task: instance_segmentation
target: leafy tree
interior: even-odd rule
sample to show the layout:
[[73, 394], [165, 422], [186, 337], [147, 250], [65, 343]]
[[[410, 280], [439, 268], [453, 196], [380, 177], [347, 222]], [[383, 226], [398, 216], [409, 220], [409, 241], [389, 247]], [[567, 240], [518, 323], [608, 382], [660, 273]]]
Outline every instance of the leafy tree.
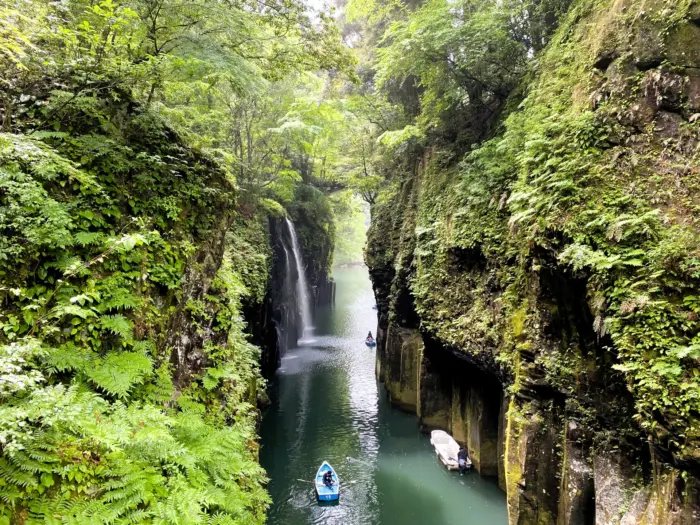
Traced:
[[368, 216], [366, 206], [348, 190], [333, 195], [332, 200], [336, 231], [336, 240], [334, 251], [333, 264], [336, 266], [363, 262], [363, 249], [366, 239]]
[[[305, 4], [291, 1], [99, 0], [9, 0], [0, 6], [1, 122], [0, 159], [0, 522], [167, 523], [263, 523], [268, 501], [255, 443], [256, 399], [259, 386], [258, 350], [247, 341], [241, 303], [260, 304], [265, 294], [268, 260], [263, 215], [260, 200], [273, 195], [317, 229], [304, 232], [306, 243], [321, 242], [312, 231], [333, 231], [331, 209], [320, 191], [294, 187], [296, 181], [324, 179], [322, 158], [330, 155], [335, 136], [321, 125], [334, 119], [331, 105], [316, 106], [324, 70], [346, 70], [351, 63], [330, 17], [314, 17]], [[187, 331], [191, 348], [182, 349], [180, 331]], [[290, 202], [280, 197], [287, 181]]]

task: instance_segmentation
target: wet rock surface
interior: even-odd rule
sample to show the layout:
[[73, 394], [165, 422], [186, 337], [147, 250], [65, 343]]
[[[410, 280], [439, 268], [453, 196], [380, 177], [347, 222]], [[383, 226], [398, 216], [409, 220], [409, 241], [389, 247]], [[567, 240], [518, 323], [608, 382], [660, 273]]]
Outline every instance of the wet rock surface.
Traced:
[[[430, 168], [430, 151], [411, 161], [391, 204], [374, 207], [367, 259], [379, 309], [377, 371], [396, 406], [416, 413], [422, 430], [445, 429], [467, 448], [480, 475], [497, 477], [508, 498], [510, 524], [605, 525], [689, 525], [700, 523], [699, 463], [691, 445], [682, 452], [671, 443], [686, 431], [659, 421], [653, 432], [640, 428], [635, 417], [635, 397], [617, 369], [619, 354], [605, 326], [604, 302], [592, 292], [595, 285], [586, 271], [575, 273], [563, 268], [555, 252], [567, 239], [550, 237], [542, 246], [528, 245], [526, 252], [503, 257], [497, 249], [503, 238], [454, 247], [447, 240], [460, 227], [445, 220], [441, 224], [420, 222], [423, 209], [463, 189], [439, 168]], [[626, 191], [668, 214], [667, 225], [694, 224], [698, 189], [688, 176], [689, 160], [697, 155], [698, 131], [692, 124], [700, 118], [700, 4], [692, 1], [685, 17], [667, 28], [667, 2], [621, 1], [596, 4], [580, 21], [586, 40], [596, 50], [587, 57], [591, 80], [572, 90], [580, 100], [590, 101], [592, 117], [608, 129], [603, 152]], [[507, 291], [518, 296], [521, 308], [503, 315], [508, 296], [498, 280], [517, 271], [523, 277]], [[415, 254], [429, 243], [445, 243], [445, 257]], [[423, 275], [431, 275], [431, 287], [418, 289]], [[512, 224], [502, 228], [503, 236], [519, 234]], [[636, 312], [639, 304], [628, 302], [622, 306]], [[443, 227], [443, 238], [432, 231]], [[613, 228], [606, 235], [617, 236]]]

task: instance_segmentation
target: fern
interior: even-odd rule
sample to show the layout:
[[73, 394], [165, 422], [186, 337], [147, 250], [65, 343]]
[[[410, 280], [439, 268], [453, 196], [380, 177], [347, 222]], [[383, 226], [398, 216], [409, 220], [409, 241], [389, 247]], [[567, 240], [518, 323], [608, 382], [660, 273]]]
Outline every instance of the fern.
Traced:
[[99, 387], [109, 393], [121, 398], [125, 398], [134, 386], [143, 382], [144, 378], [152, 373], [152, 362], [145, 354], [131, 352], [110, 353], [106, 358], [95, 361], [92, 369], [86, 371], [89, 378]]
[[131, 290], [119, 287], [118, 288], [108, 290], [104, 301], [99, 306], [100, 311], [105, 312], [111, 310], [132, 310], [139, 307], [143, 302], [137, 295], [133, 294]]
[[121, 314], [116, 314], [114, 315], [105, 315], [100, 318], [100, 321], [103, 329], [110, 331], [115, 334], [119, 335], [124, 341], [130, 343], [133, 339], [133, 324]]
[[74, 343], [70, 342], [62, 346], [47, 354], [44, 361], [50, 373], [70, 371], [71, 370], [82, 371], [90, 368], [95, 358], [95, 354], [88, 350], [78, 348]]
[[85, 308], [75, 304], [58, 304], [50, 312], [49, 318], [54, 319], [62, 319], [69, 316], [74, 316], [83, 319], [96, 316], [95, 312], [89, 308]]
[[13, 460], [0, 457], [0, 477], [8, 484], [25, 489], [29, 487], [37, 486], [37, 481], [33, 473], [29, 472], [24, 469]]
[[72, 255], [74, 256], [65, 256], [61, 258], [54, 264], [51, 265], [62, 272], [64, 276], [80, 274], [84, 275], [87, 270], [83, 262], [79, 256]]
[[64, 139], [68, 137], [68, 134], [64, 132], [48, 131], [37, 131], [32, 134], [33, 139], [44, 139], [48, 138], [57, 139]]
[[79, 232], [74, 235], [74, 237], [77, 243], [82, 246], [95, 245], [100, 243], [104, 241], [104, 235], [100, 232]]
[[[223, 271], [202, 299], [204, 316], [223, 311], [219, 318], [205, 319], [214, 325], [219, 345], [207, 339], [207, 390], [196, 377], [175, 401], [173, 373], [163, 343], [170, 325], [171, 308], [177, 301], [190, 299], [182, 285], [215, 220], [214, 211], [232, 209], [233, 188], [223, 173], [191, 153], [151, 113], [137, 122], [133, 114], [120, 117], [129, 135], [110, 140], [98, 133], [79, 136], [71, 131], [36, 132], [33, 139], [0, 132], [0, 291], [3, 302], [0, 349], [0, 524], [20, 515], [28, 524], [221, 523], [262, 523], [269, 498], [263, 489], [264, 473], [245, 443], [255, 435], [255, 421], [247, 387], [258, 375], [255, 351], [247, 342], [239, 316], [241, 299], [253, 279], [260, 302], [265, 295], [267, 272], [263, 232], [255, 242], [244, 240], [240, 229], [235, 232], [235, 265], [227, 252]], [[104, 113], [106, 102], [89, 90], [72, 100], [75, 94], [64, 90], [52, 93], [52, 109], [67, 101], [58, 120], [68, 129], [87, 118], [109, 125], [111, 116]], [[81, 113], [75, 122], [69, 117], [76, 107]]]

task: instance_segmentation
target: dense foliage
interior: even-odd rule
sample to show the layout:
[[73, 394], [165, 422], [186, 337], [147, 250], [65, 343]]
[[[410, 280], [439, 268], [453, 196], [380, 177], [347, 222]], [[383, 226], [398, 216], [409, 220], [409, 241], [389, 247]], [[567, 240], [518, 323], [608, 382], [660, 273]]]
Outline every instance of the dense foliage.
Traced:
[[[212, 250], [202, 240], [218, 228], [211, 219], [231, 220], [233, 191], [221, 172], [168, 139], [166, 130], [144, 115], [132, 121], [126, 135], [139, 137], [139, 143], [91, 134], [57, 138], [52, 149], [36, 139], [10, 134], [0, 135], [0, 180], [3, 189], [0, 225], [4, 233], [1, 255], [2, 301], [2, 383], [0, 480], [5, 522], [57, 520], [102, 523], [137, 521], [193, 523], [207, 520], [253, 522], [261, 520], [267, 497], [260, 484], [264, 476], [248, 443], [255, 437], [255, 394], [249, 388], [257, 380], [256, 349], [245, 340], [240, 312], [240, 299], [253, 294], [266, 275], [249, 259], [244, 266], [231, 250], [226, 253], [205, 298], [190, 296], [183, 289], [187, 280], [184, 270], [193, 255]], [[192, 311], [189, 321], [203, 324], [198, 330], [211, 330], [199, 379], [176, 375], [167, 340], [172, 316], [183, 307]], [[255, 232], [255, 224], [236, 232], [238, 247]], [[147, 150], [150, 139], [161, 148]]]
[[241, 312], [263, 307], [271, 259], [265, 215], [291, 213], [308, 244], [321, 243], [331, 258], [334, 217], [324, 189], [323, 159], [336, 149], [329, 122], [339, 120], [332, 104], [320, 104], [324, 75], [347, 69], [351, 62], [330, 19], [297, 2], [126, 0], [13, 0], [0, 5], [0, 305], [0, 523], [263, 523], [268, 502], [265, 474], [256, 461], [257, 396], [264, 383], [258, 372], [258, 349], [249, 343]]
[[[389, 150], [377, 171], [387, 175], [375, 207], [369, 259], [373, 266], [394, 276], [394, 298], [402, 292], [399, 282], [407, 282], [421, 325], [446, 344], [479, 357], [510, 378], [511, 392], [525, 400], [542, 379], [566, 396], [569, 416], [592, 429], [590, 442], [648, 439], [681, 465], [698, 460], [700, 400], [697, 306], [699, 240], [697, 230], [698, 116], [686, 86], [692, 84], [698, 55], [691, 51], [697, 16], [697, 2], [649, 1], [646, 12], [638, 3], [625, 1], [624, 14], [607, 16], [612, 7], [606, 1], [473, 1], [386, 2], [356, 0], [348, 12], [375, 29], [364, 33], [373, 48], [367, 63], [374, 93], [400, 106], [402, 114], [381, 136]], [[618, 381], [630, 391], [633, 415], [616, 387]], [[590, 386], [606, 389], [612, 400], [603, 404]], [[394, 231], [392, 243], [379, 243]], [[394, 322], [407, 322], [396, 311]]]
[[[296, 224], [311, 280], [320, 281], [335, 250], [337, 265], [358, 261], [367, 205], [374, 215], [367, 260], [393, 278], [392, 298], [410, 296], [410, 309], [390, 313], [393, 322], [419, 324], [443, 343], [484, 360], [510, 384], [511, 416], [519, 410], [515, 399], [539, 378], [567, 398], [567, 416], [595, 430], [588, 442], [648, 438], [681, 465], [698, 461], [700, 403], [697, 197], [699, 105], [692, 106], [693, 70], [700, 67], [695, 44], [700, 13], [696, 0], [627, 0], [633, 8], [608, 18], [609, 0], [338, 0], [339, 12], [322, 13], [293, 0], [6, 0], [0, 12], [0, 523], [262, 523], [268, 502], [255, 437], [259, 350], [248, 342], [241, 312], [263, 305], [271, 259], [265, 224], [268, 216], [290, 216]], [[635, 419], [622, 395], [603, 406], [582, 385], [628, 388]]]

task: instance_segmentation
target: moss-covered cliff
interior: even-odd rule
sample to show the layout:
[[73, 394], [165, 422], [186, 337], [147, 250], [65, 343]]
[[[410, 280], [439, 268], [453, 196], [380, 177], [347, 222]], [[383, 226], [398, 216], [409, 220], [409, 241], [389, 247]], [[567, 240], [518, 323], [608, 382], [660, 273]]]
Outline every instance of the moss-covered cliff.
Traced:
[[689, 0], [580, 0], [572, 2], [553, 38], [507, 103], [492, 136], [457, 162], [450, 144], [432, 145], [408, 160], [373, 208], [367, 256], [380, 310], [378, 369], [395, 403], [416, 411], [425, 427], [446, 427], [467, 444], [482, 473], [496, 474], [508, 497], [510, 523], [600, 523], [691, 524], [700, 521], [700, 401], [698, 300], [700, 242], [697, 207], [700, 169], [700, 3]]
[[[29, 130], [21, 118], [15, 119], [15, 133], [0, 133], [0, 492], [0, 524], [51, 521], [90, 523], [263, 523], [269, 498], [264, 488], [265, 474], [257, 462], [258, 401], [265, 399], [263, 374], [273, 373], [279, 357], [278, 310], [287, 309], [294, 320], [298, 315], [298, 301], [280, 290], [293, 278], [276, 248], [287, 233], [259, 207], [238, 206], [238, 192], [230, 175], [209, 157], [187, 146], [158, 116], [132, 101], [126, 93], [106, 98], [98, 87], [64, 103], [48, 85], [19, 102], [18, 115], [32, 115], [36, 107], [55, 106], [53, 131]], [[333, 217], [325, 196], [313, 187], [300, 185], [287, 208], [298, 229], [311, 290], [320, 301], [328, 289], [333, 243]]]
[[[0, 388], [0, 523], [71, 522], [89, 523], [148, 522], [196, 523], [218, 516], [219, 523], [263, 523], [268, 500], [264, 472], [257, 463], [256, 400], [261, 383], [257, 363], [259, 350], [247, 341], [241, 303], [260, 306], [266, 293], [270, 257], [265, 223], [256, 217], [244, 219], [236, 210], [236, 189], [214, 162], [184, 145], [158, 118], [129, 102], [127, 97], [103, 98], [98, 88], [75, 104], [59, 104], [56, 130], [23, 135], [19, 119], [17, 133], [0, 134]], [[39, 93], [22, 101], [30, 111], [47, 103]]]

